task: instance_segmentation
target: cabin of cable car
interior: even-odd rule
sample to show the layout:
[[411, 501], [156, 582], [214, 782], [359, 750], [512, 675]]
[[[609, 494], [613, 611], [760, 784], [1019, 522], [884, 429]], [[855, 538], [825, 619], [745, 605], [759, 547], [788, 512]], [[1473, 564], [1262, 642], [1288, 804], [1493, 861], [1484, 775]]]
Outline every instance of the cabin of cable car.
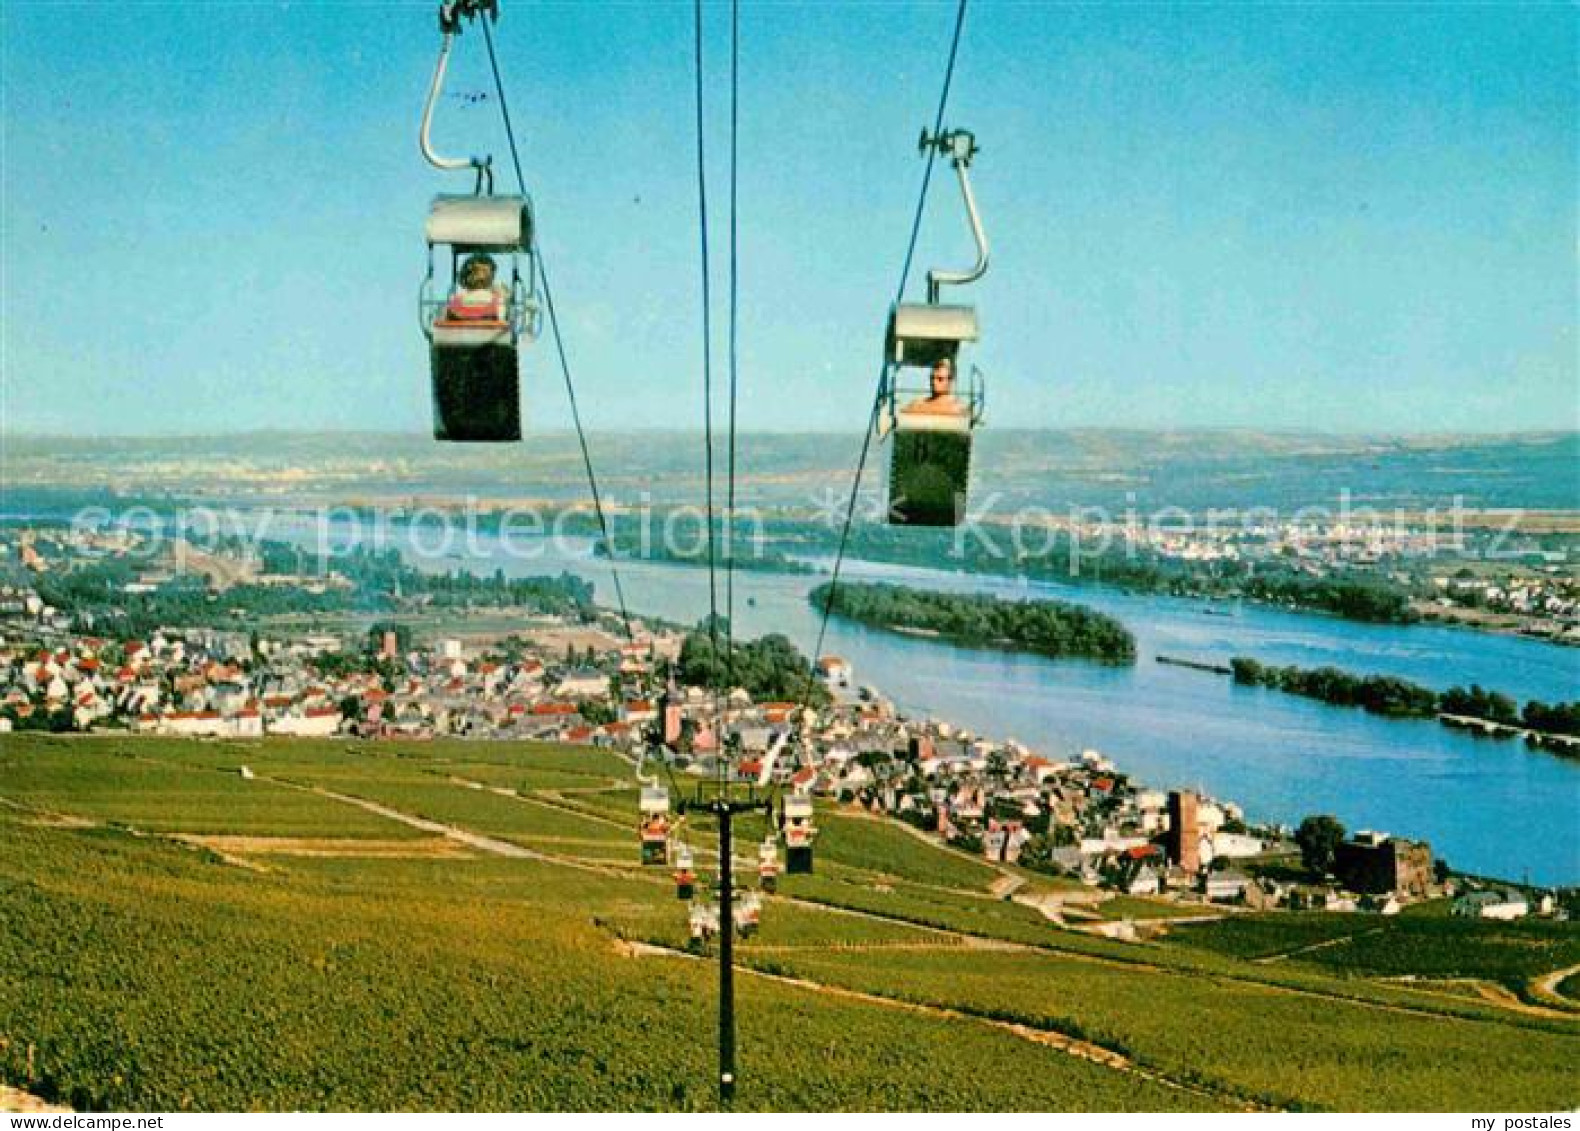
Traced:
[[744, 939], [750, 938], [755, 935], [760, 925], [761, 913], [761, 898], [754, 893], [749, 892], [742, 895], [740, 901], [732, 910], [732, 919], [737, 934]]
[[697, 878], [695, 870], [692, 851], [689, 845], [681, 844], [676, 849], [676, 866], [675, 877], [677, 898], [683, 901], [689, 901], [694, 897]]
[[786, 874], [812, 874], [813, 868], [813, 844], [816, 834], [816, 829], [813, 823], [813, 806], [810, 797], [794, 795], [783, 798], [783, 832], [786, 848]]
[[667, 791], [661, 787], [642, 787], [639, 801], [640, 825], [641, 864], [648, 866], [665, 866], [669, 863], [668, 852], [670, 823], [669, 818], [670, 805]]
[[[530, 203], [520, 196], [439, 196], [434, 202], [425, 228], [430, 258], [419, 301], [421, 327], [429, 342], [435, 439], [453, 442], [509, 442], [521, 439], [518, 350], [523, 339], [530, 341], [536, 334], [539, 313], [532, 284]], [[435, 248], [448, 248], [448, 286], [436, 286]], [[507, 257], [511, 265], [508, 284], [500, 279], [498, 257]], [[520, 261], [527, 259], [525, 279]]]
[[758, 852], [758, 866], [759, 886], [762, 891], [772, 894], [777, 888], [777, 879], [780, 868], [776, 842], [771, 835], [760, 844]]
[[899, 525], [954, 526], [964, 519], [971, 463], [972, 431], [981, 423], [986, 396], [980, 370], [973, 366], [967, 379], [960, 378], [962, 346], [979, 340], [978, 321], [973, 307], [940, 303], [941, 287], [973, 282], [986, 272], [989, 252], [967, 172], [977, 148], [974, 136], [966, 130], [947, 130], [931, 136], [924, 129], [919, 147], [925, 156], [946, 155], [955, 167], [977, 251], [977, 263], [965, 271], [930, 270], [927, 303], [897, 303], [890, 311], [885, 337], [885, 368], [879, 399], [877, 426], [880, 434], [893, 436], [889, 482], [889, 522]]
[[[472, 170], [477, 177], [472, 195], [444, 194], [434, 198], [426, 224], [428, 263], [419, 298], [419, 323], [429, 347], [435, 439], [453, 442], [511, 442], [521, 439], [518, 352], [521, 343], [535, 338], [539, 325], [531, 202], [524, 195], [493, 195], [491, 157], [443, 157], [434, 151], [430, 138], [434, 108], [442, 89], [452, 43], [467, 21], [478, 17], [498, 19], [494, 0], [445, 0], [440, 7], [441, 48], [421, 120], [420, 144], [423, 155], [433, 166], [446, 171]], [[447, 280], [442, 288], [437, 281], [436, 248], [448, 250]], [[500, 258], [508, 260], [507, 276]]]
[[697, 903], [693, 903], [690, 908], [688, 918], [690, 933], [690, 944], [693, 950], [701, 948], [719, 932], [720, 923], [719, 910], [717, 906]]

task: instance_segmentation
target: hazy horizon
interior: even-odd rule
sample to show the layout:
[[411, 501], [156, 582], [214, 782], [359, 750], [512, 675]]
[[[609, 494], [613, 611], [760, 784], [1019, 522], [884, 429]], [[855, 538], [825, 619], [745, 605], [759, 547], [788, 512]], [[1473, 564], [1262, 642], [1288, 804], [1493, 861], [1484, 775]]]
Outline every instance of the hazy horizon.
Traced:
[[[1427, 441], [1533, 439], [1580, 435], [1580, 423], [1570, 427], [1503, 429], [1425, 429], [1365, 430], [1199, 424], [1178, 426], [1108, 425], [1069, 425], [991, 426], [993, 432], [1022, 434], [1213, 435], [1347, 441], [1387, 440], [1394, 439]], [[420, 429], [355, 429], [266, 427], [254, 429], [75, 433], [9, 428], [0, 423], [0, 441], [43, 441], [91, 442], [97, 440], [140, 441], [285, 437], [396, 437], [406, 440], [429, 440], [440, 450], [459, 447], [433, 440], [430, 432]], [[662, 426], [587, 427], [587, 435], [704, 436], [702, 427]], [[737, 437], [861, 436], [861, 432], [832, 427], [780, 429], [758, 427], [738, 430]], [[571, 438], [576, 432], [569, 425], [527, 432], [523, 440], [512, 444], [475, 445], [480, 449], [530, 446], [534, 437]], [[728, 436], [722, 429], [715, 429], [715, 445], [723, 446]]]

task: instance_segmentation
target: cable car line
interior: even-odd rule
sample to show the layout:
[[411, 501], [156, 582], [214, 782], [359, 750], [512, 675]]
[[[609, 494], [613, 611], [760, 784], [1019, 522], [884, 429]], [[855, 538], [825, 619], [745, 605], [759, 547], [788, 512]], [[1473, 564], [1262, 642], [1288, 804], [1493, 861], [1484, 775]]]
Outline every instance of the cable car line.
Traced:
[[[628, 642], [635, 639], [618, 569], [616, 549], [612, 538], [580, 411], [572, 373], [558, 320], [544, 255], [534, 225], [532, 243], [536, 271], [543, 290], [544, 303], [571, 412], [603, 546], [608, 558], [610, 571], [624, 632]], [[484, 18], [481, 23], [519, 192], [526, 195], [523, 171], [489, 22]]]
[[[705, 145], [703, 14], [702, 0], [694, 0], [695, 144], [701, 275], [701, 302], [706, 524], [707, 557], [709, 577], [709, 637], [714, 670], [718, 672], [718, 589], [716, 571], [712, 389], [711, 284]], [[716, 675], [714, 691], [717, 701], [718, 691]], [[722, 716], [718, 721], [722, 733]]]
[[726, 576], [726, 671], [733, 674], [734, 578], [733, 518], [736, 502], [738, 355], [738, 188], [739, 0], [731, 0], [729, 250], [728, 358], [729, 376], [728, 463], [728, 489], [723, 524]]
[[[733, 615], [734, 611], [732, 520], [736, 499], [738, 371], [738, 162], [739, 18], [738, 0], [731, 2], [728, 309], [728, 369], [729, 379], [726, 507], [721, 517], [716, 508], [712, 328], [712, 290], [705, 141], [706, 123], [704, 92], [705, 72], [703, 7], [701, 0], [694, 0], [694, 42], [696, 165], [701, 272], [706, 518], [709, 582], [709, 640], [714, 663], [715, 712], [721, 743], [725, 718], [722, 700], [734, 671]], [[718, 569], [722, 540], [725, 578], [724, 648], [721, 661]], [[719, 772], [722, 780], [724, 770], [721, 758]]]
[[[809, 663], [801, 705], [803, 713], [808, 709], [818, 660], [822, 653], [858, 500], [862, 480], [879, 420], [888, 365], [887, 357], [880, 369], [878, 382], [852, 482], [827, 593], [824, 599], [816, 641]], [[932, 177], [933, 162], [930, 158], [925, 165], [906, 250], [895, 295], [895, 304], [902, 300], [913, 263]], [[934, 120], [933, 136], [941, 134], [969, 0], [959, 0], [948, 58]]]

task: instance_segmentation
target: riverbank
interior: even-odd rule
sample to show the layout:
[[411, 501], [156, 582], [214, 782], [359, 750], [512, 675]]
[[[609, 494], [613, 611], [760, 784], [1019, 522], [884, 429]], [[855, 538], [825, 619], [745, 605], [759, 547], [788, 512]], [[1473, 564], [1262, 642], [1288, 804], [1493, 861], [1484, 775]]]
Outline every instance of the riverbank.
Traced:
[[1446, 607], [1424, 599], [1416, 599], [1411, 604], [1422, 621], [1491, 634], [1531, 639], [1566, 647], [1580, 648], [1580, 626], [1567, 625], [1549, 617], [1534, 617], [1459, 606]]

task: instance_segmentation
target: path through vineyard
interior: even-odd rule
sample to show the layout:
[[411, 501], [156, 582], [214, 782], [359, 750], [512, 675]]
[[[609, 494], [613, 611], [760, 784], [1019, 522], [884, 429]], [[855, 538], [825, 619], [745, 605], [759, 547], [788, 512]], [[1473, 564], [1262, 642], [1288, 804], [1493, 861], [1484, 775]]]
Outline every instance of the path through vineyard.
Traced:
[[[434, 821], [352, 795], [284, 781], [274, 783], [302, 790], [432, 833], [436, 833], [483, 852], [630, 879], [631, 870], [586, 859], [549, 854], [453, 825]], [[1037, 946], [989, 938], [946, 928], [928, 927], [937, 934], [949, 937], [950, 945], [963, 948], [984, 942], [1031, 953], [1054, 953], [1073, 960], [1159, 972], [1172, 972], [1169, 967], [1141, 959], [1124, 961], [1048, 945]], [[1270, 992], [1309, 997], [1401, 1015], [1440, 1017], [1434, 1010], [1395, 1003], [1367, 1000], [1361, 997], [1222, 973], [1224, 980], [1249, 983]], [[784, 895], [784, 901], [827, 912], [852, 915], [897, 926], [916, 927], [905, 919], [876, 912], [845, 908]], [[1504, 997], [1483, 994], [1484, 1001], [1516, 1013], [1551, 1016], [1557, 1013], [1524, 1002], [1511, 993]], [[529, 797], [509, 791], [517, 800], [532, 801]], [[882, 1002], [894, 1000], [864, 994]], [[651, 877], [654, 883], [665, 883], [661, 877]]]
[[[1250, 1111], [1273, 1111], [1277, 1109], [1259, 1105], [1231, 1092], [1177, 1079], [1160, 1071], [1139, 1066], [1129, 1058], [1102, 1046], [1047, 1029], [977, 1015], [946, 1007], [897, 999], [804, 978], [748, 967], [738, 967], [739, 971], [749, 976], [825, 996], [962, 1023], [981, 1025], [1098, 1065], [1176, 1090], [1226, 1103]], [[635, 957], [656, 957], [700, 960], [697, 954], [644, 943], [625, 943], [621, 950]], [[849, 950], [881, 950], [964, 949], [960, 944], [892, 943], [842, 948]]]

